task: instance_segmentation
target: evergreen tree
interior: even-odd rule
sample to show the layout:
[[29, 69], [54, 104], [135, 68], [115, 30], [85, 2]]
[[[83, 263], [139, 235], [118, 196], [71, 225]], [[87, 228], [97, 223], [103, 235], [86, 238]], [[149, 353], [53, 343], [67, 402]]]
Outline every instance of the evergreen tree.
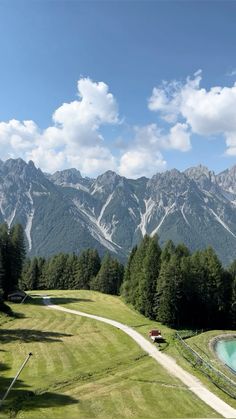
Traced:
[[94, 278], [95, 278], [98, 273], [101, 266], [101, 263], [100, 258], [97, 251], [93, 249], [88, 249], [84, 251], [83, 251], [79, 257], [78, 262], [77, 268], [77, 272], [75, 276], [75, 288], [82, 289], [89, 289], [90, 287], [90, 281]]
[[152, 237], [154, 238], [150, 238], [147, 248], [145, 257], [143, 261], [141, 273], [139, 277], [139, 299], [136, 304], [137, 309], [143, 314], [147, 317], [153, 319], [155, 316], [155, 296], [158, 276], [160, 268], [160, 260], [161, 250], [158, 244], [158, 240], [157, 236]]
[[173, 254], [175, 253], [175, 246], [172, 240], [168, 240], [162, 250], [161, 257], [161, 263], [162, 263], [166, 261], [168, 262]]
[[181, 243], [177, 245], [174, 251], [174, 252], [177, 256], [178, 257], [180, 258], [190, 256], [190, 252], [188, 248], [182, 243]]
[[12, 290], [17, 289], [18, 285], [18, 282], [20, 278], [26, 254], [24, 236], [24, 232], [22, 226], [19, 224], [17, 224], [12, 227], [11, 228], [9, 234], [10, 244], [10, 248], [11, 268], [10, 266], [11, 274], [11, 284]]
[[115, 295], [119, 294], [119, 292], [123, 277], [123, 266], [115, 259], [114, 259], [107, 253], [104, 257], [102, 261], [101, 267], [98, 273], [96, 278], [91, 281], [91, 289], [93, 289], [105, 293]]
[[4, 283], [5, 275], [3, 264], [2, 255], [0, 250], [0, 303], [3, 299], [4, 290], [3, 292]]
[[137, 250], [137, 246], [135, 246], [131, 251], [130, 255], [128, 259], [124, 274], [124, 279], [121, 288], [121, 294], [124, 298], [126, 302], [131, 303], [132, 299], [133, 287], [132, 289], [131, 276], [132, 274], [134, 257]]
[[45, 285], [43, 279], [43, 274], [44, 266], [46, 262], [45, 258], [43, 257], [38, 257], [37, 261], [38, 269], [38, 280], [37, 289], [45, 289]]
[[31, 289], [30, 287], [28, 275], [29, 269], [30, 271], [31, 262], [30, 258], [26, 258], [25, 262], [24, 263], [21, 275], [19, 282], [19, 285], [20, 289], [26, 290], [30, 290]]
[[234, 330], [236, 327], [236, 260], [234, 260], [230, 266], [228, 270], [229, 273], [231, 277], [231, 299], [230, 318], [231, 326]]
[[220, 317], [224, 311], [224, 292], [223, 275], [223, 271], [221, 263], [218, 258], [213, 249], [210, 247], [203, 252], [204, 258], [204, 263], [206, 267], [207, 271], [207, 323], [207, 327], [215, 326], [219, 327]]
[[72, 289], [76, 288], [76, 276], [78, 268], [78, 256], [74, 254], [69, 254], [71, 255], [68, 255], [66, 266], [66, 274], [67, 280], [65, 284], [65, 287], [68, 289]]
[[144, 281], [144, 277], [143, 266], [144, 260], [146, 256], [149, 243], [151, 239], [148, 235], [145, 235], [143, 239], [139, 245], [136, 251], [133, 256], [132, 262], [132, 266], [130, 278], [130, 288], [129, 301], [135, 308], [139, 309], [140, 293], [140, 291], [139, 286], [140, 282]]
[[175, 261], [176, 256], [171, 256], [169, 261], [165, 260], [162, 262], [159, 276], [157, 284], [157, 320], [161, 322], [170, 326], [174, 326], [176, 322], [175, 303], [176, 292], [175, 288], [175, 284], [173, 274], [173, 268], [175, 271], [176, 267]]
[[11, 256], [11, 249], [9, 236], [8, 225], [5, 223], [1, 224], [0, 225], [0, 250], [2, 262], [2, 265], [4, 274], [2, 278], [3, 296], [4, 299], [6, 299], [8, 294], [14, 289], [14, 285], [12, 280], [11, 269], [11, 265], [12, 261]]
[[66, 260], [66, 256], [64, 254], [60, 253], [61, 254], [56, 255], [49, 259], [49, 260], [45, 265], [43, 271], [43, 280], [45, 283], [48, 289], [64, 289], [64, 269]]
[[36, 257], [34, 257], [31, 261], [28, 272], [27, 273], [27, 279], [28, 289], [33, 290], [39, 289], [38, 288], [39, 280], [39, 276], [38, 261]]

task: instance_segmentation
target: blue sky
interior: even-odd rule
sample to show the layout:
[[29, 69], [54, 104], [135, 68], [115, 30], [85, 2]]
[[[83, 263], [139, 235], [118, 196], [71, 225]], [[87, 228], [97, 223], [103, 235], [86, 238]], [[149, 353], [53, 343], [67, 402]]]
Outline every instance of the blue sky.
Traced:
[[35, 160], [36, 165], [49, 172], [75, 166], [85, 175], [94, 176], [110, 168], [128, 177], [149, 176], [157, 172], [175, 167], [180, 170], [201, 163], [218, 172], [236, 163], [236, 50], [235, 44], [236, 34], [235, 16], [236, 12], [236, 1], [47, 1], [0, 0], [0, 158], [18, 157]]

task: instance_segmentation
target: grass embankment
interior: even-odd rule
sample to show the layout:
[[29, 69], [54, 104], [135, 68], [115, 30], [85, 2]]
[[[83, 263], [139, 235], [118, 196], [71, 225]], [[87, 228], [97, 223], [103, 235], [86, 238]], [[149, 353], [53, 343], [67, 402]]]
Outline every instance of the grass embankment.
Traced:
[[[32, 352], [33, 356], [23, 371], [18, 382], [12, 390], [1, 411], [0, 417], [13, 417], [16, 413], [18, 418], [122, 418], [170, 418], [219, 417], [216, 413], [197, 398], [176, 379], [170, 376], [153, 360], [149, 357], [124, 333], [106, 324], [77, 316], [45, 308], [40, 305], [40, 298], [34, 298], [34, 302], [29, 302], [23, 305], [10, 305], [21, 317], [2, 323], [0, 327], [0, 348], [1, 362], [0, 392], [3, 393], [28, 353]], [[94, 313], [106, 316], [110, 312], [112, 317], [139, 328], [150, 327], [150, 322], [124, 305], [119, 299], [97, 293], [53, 291], [54, 298], [64, 298], [63, 305], [86, 311], [89, 305]]]

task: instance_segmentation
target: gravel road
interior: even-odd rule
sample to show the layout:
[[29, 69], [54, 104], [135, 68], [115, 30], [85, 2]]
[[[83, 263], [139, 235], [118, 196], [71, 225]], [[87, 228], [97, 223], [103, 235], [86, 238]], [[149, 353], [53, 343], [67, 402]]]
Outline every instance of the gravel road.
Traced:
[[52, 304], [49, 297], [43, 297], [45, 305], [47, 305], [49, 309], [54, 309], [89, 318], [109, 324], [121, 330], [131, 337], [138, 345], [168, 371], [172, 375], [176, 377], [180, 380], [196, 395], [203, 401], [216, 411], [217, 413], [225, 418], [236, 418], [236, 410], [222, 400], [206, 388], [197, 378], [180, 367], [173, 358], [161, 352], [151, 343], [145, 338], [129, 326], [113, 320], [98, 316], [89, 314], [75, 310], [64, 308], [64, 307]]

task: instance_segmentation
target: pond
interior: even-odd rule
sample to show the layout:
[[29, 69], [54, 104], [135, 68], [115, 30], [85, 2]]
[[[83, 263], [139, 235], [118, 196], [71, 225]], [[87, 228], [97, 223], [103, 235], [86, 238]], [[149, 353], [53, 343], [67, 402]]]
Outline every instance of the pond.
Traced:
[[236, 373], [236, 339], [226, 339], [224, 340], [220, 340], [216, 343], [215, 348], [217, 354], [220, 359], [232, 370]]

